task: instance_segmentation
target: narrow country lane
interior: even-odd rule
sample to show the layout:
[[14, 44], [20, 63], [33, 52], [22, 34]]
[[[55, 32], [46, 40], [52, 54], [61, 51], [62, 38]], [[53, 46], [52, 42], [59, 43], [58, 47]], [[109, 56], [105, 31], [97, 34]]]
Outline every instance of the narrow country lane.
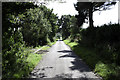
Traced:
[[43, 58], [31, 73], [30, 76], [32, 78], [87, 78], [89, 80], [89, 79], [92, 80], [90, 79], [100, 80], [100, 78], [99, 78], [91, 71], [90, 70], [86, 64], [72, 52], [70, 48], [62, 41], [57, 41], [55, 45], [53, 45], [43, 57]]

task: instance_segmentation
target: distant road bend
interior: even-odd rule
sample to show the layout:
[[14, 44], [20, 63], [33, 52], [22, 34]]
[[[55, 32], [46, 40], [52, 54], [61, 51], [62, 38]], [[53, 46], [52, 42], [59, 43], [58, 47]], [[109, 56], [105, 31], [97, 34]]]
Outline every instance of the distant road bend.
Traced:
[[90, 79], [91, 80], [91, 79], [96, 80], [102, 80], [96, 76], [92, 71], [90, 71], [89, 67], [78, 57], [74, 54], [68, 46], [62, 41], [57, 41], [55, 45], [53, 45], [43, 57], [43, 58], [31, 73], [30, 76], [32, 78], [85, 78], [85, 80], [87, 79], [88, 80]]

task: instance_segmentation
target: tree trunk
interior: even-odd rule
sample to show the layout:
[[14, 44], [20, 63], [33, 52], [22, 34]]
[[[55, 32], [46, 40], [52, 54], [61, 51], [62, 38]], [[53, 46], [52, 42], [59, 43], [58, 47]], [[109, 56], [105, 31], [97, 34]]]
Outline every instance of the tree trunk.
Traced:
[[91, 3], [89, 9], [89, 26], [92, 27], [93, 27], [93, 10], [92, 12], [93, 8], [93, 3]]

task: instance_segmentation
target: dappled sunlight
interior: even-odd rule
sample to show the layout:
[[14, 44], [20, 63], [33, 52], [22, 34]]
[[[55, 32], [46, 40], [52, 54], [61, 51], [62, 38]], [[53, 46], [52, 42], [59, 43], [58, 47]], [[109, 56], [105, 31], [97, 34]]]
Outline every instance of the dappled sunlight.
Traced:
[[34, 71], [31, 72], [29, 76], [31, 77], [29, 78], [43, 78], [47, 77], [44, 72], [46, 70], [54, 68], [52, 67], [44, 67], [42, 68], [35, 68]]
[[77, 70], [81, 72], [90, 72], [90, 69], [88, 67], [82, 60], [75, 58], [73, 62], [72, 60], [71, 62], [73, 66], [69, 67], [71, 70]]
[[[3, 2], [1, 10], [2, 12], [2, 27], [0, 30], [2, 30], [2, 42], [0, 55], [2, 58], [0, 64], [0, 73], [2, 70], [2, 74], [3, 79], [10, 78], [47, 78], [55, 78], [53, 79], [62, 78], [68, 78], [66, 79], [78, 78], [82, 80], [103, 80], [112, 80], [110, 79], [120, 80], [120, 25], [115, 21], [118, 21], [116, 17], [117, 11], [118, 1], [114, 2], [110, 1], [98, 2], [85, 2], [81, 2], [76, 0], [72, 0], [68, 1], [67, 0], [61, 1], [47, 1], [41, 0], [43, 1], [33, 2]], [[97, 28], [96, 25], [100, 25]], [[104, 16], [104, 19], [101, 17]], [[45, 4], [48, 2], [49, 4]], [[88, 25], [84, 24], [88, 23]], [[0, 77], [1, 79], [1, 74]]]

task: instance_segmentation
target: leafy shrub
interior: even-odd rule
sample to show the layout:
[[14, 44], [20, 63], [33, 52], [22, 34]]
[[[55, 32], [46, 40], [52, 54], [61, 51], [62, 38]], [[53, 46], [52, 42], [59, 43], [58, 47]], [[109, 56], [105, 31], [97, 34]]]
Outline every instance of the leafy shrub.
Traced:
[[120, 59], [119, 49], [120, 51], [120, 36], [119, 38], [120, 30], [120, 25], [118, 24], [108, 24], [110, 25], [105, 25], [98, 27], [90, 28], [90, 27], [86, 29], [83, 29], [81, 32], [81, 39], [80, 43], [83, 45], [88, 46], [86, 47], [91, 47], [95, 48], [98, 53], [99, 51], [99, 54], [97, 55], [99, 55], [105, 59], [110, 60], [109, 62], [113, 62], [119, 65], [120, 63], [120, 62], [117, 61]]
[[23, 62], [22, 58], [23, 59], [27, 57], [27, 54], [23, 54], [24, 48], [24, 44], [21, 32], [20, 31], [16, 31], [12, 34], [11, 35], [10, 37], [9, 34], [7, 32], [3, 34], [3, 46], [2, 50], [3, 48], [2, 53], [2, 57], [3, 61], [2, 59], [3, 63], [2, 61], [3, 67], [2, 65], [3, 69], [3, 77], [5, 77], [9, 75], [9, 77], [12, 76], [12, 72], [16, 72], [16, 69], [19, 69], [16, 67], [19, 67]]
[[[103, 54], [101, 55], [103, 56], [97, 55], [99, 52], [95, 52], [97, 51], [93, 48], [87, 47], [85, 47], [75, 42], [70, 42], [70, 40], [64, 40], [65, 43], [70, 46], [75, 53], [79, 56], [80, 56], [81, 59], [86, 62], [87, 66], [88, 64], [90, 68], [94, 70], [95, 73], [99, 74], [99, 76], [100, 76], [105, 80], [114, 80], [112, 79], [116, 80], [120, 80], [120, 76], [119, 78], [120, 72], [120, 66], [116, 65], [116, 63], [112, 63], [110, 60], [109, 62], [110, 58], [108, 61], [109, 56], [105, 54], [102, 53], [106, 53], [103, 51], [104, 52], [99, 54]], [[107, 60], [104, 59], [107, 58]]]

